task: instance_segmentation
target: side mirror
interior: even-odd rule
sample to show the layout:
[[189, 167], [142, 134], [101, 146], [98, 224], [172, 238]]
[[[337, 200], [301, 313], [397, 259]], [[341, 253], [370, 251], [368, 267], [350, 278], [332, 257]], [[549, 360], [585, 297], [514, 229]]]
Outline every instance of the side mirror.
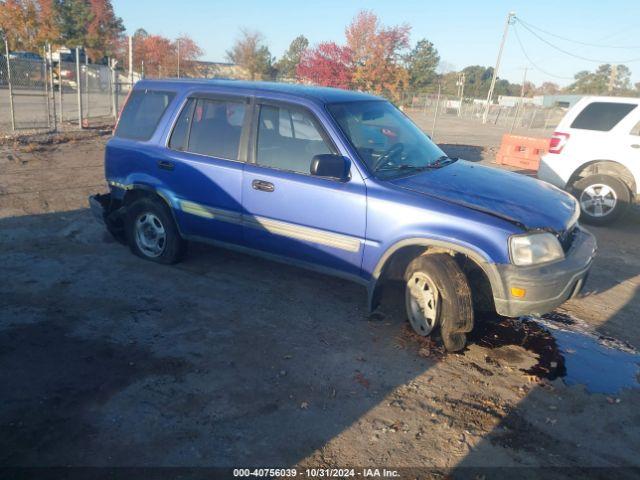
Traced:
[[349, 178], [349, 173], [350, 161], [346, 158], [340, 155], [330, 154], [320, 154], [314, 156], [311, 163], [310, 170], [311, 175], [328, 178], [337, 179], [343, 181]]

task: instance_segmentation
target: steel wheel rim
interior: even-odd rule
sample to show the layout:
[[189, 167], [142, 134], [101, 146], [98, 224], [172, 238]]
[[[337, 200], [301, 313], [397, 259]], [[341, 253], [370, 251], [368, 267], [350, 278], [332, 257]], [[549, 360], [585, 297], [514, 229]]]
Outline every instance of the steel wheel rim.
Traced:
[[166, 246], [166, 231], [160, 219], [156, 215], [146, 212], [139, 215], [135, 222], [135, 239], [137, 247], [148, 257], [158, 257], [163, 253]]
[[438, 322], [440, 310], [440, 294], [432, 279], [427, 275], [421, 272], [416, 272], [409, 279], [406, 286], [406, 303], [409, 320], [414, 329], [422, 335], [429, 335], [434, 329]]
[[617, 204], [617, 196], [614, 190], [609, 186], [605, 184], [593, 184], [584, 189], [581, 194], [579, 199], [582, 210], [589, 215], [593, 217], [603, 217], [609, 215], [615, 208]]

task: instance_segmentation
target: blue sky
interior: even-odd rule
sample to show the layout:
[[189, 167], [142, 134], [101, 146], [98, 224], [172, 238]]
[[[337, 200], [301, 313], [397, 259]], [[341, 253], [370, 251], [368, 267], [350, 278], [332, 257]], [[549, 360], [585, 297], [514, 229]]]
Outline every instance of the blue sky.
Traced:
[[[157, 33], [172, 38], [184, 33], [190, 35], [204, 50], [203, 60], [225, 61], [225, 52], [236, 38], [241, 27], [262, 31], [273, 55], [280, 56], [295, 36], [303, 34], [313, 43], [330, 40], [344, 42], [344, 28], [360, 9], [370, 9], [379, 15], [385, 24], [390, 25], [407, 22], [412, 26], [411, 42], [425, 37], [434, 43], [444, 61], [454, 70], [473, 64], [494, 65], [506, 15], [510, 10], [529, 23], [553, 33], [587, 43], [638, 47], [633, 49], [618, 49], [587, 47], [544, 35], [548, 40], [564, 49], [584, 57], [614, 61], [639, 58], [638, 61], [626, 63], [632, 72], [632, 82], [640, 82], [640, 1], [593, 1], [559, 0], [555, 1], [449, 0], [434, 2], [426, 0], [365, 1], [353, 0], [271, 0], [267, 1], [239, 0], [216, 1], [186, 0], [175, 2], [144, 0], [112, 0], [116, 14], [123, 18], [126, 29], [131, 32], [141, 27], [152, 33]], [[540, 41], [520, 26], [518, 30], [523, 45], [531, 60], [544, 70], [559, 77], [571, 77], [579, 70], [592, 70], [599, 64], [565, 55]], [[550, 76], [534, 69], [524, 56], [512, 28], [507, 39], [500, 76], [516, 82], [521, 81], [524, 67], [529, 66], [528, 78], [538, 84], [547, 80], [564, 85], [572, 80]]]

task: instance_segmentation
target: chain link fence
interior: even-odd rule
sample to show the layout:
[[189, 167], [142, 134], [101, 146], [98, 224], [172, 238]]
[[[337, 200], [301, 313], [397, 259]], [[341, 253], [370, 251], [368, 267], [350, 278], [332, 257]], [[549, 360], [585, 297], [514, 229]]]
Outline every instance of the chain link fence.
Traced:
[[3, 54], [0, 58], [0, 109], [3, 113], [0, 117], [0, 132], [21, 129], [50, 129], [50, 117], [48, 95], [47, 69], [44, 60], [16, 58], [11, 58]]
[[[29, 130], [55, 131], [72, 128], [86, 128], [113, 123], [135, 81], [141, 77], [137, 74], [129, 75], [108, 65], [89, 64], [81, 48], [55, 62], [51, 53], [44, 52], [44, 58], [36, 54], [27, 54], [32, 58], [21, 58], [18, 54], [0, 55], [0, 134]], [[463, 98], [446, 94], [404, 92], [400, 97], [398, 104], [411, 113], [418, 114], [425, 120], [423, 124], [429, 126], [428, 133], [434, 136], [441, 120], [451, 121], [457, 119], [500, 128], [505, 131], [534, 136], [548, 136], [548, 131], [556, 126], [567, 110], [558, 107], [546, 108], [531, 103], [531, 99], [518, 100], [511, 105], [491, 104], [485, 118], [486, 99]]]
[[[70, 129], [88, 128], [113, 124], [133, 84], [140, 76], [133, 76], [133, 80], [121, 70], [115, 69], [108, 65], [89, 64], [83, 55], [78, 55], [76, 61], [67, 61], [76, 56], [75, 52], [56, 62], [50, 52], [45, 51], [43, 56], [33, 53], [18, 52], [0, 55], [0, 135], [18, 132], [39, 131], [56, 131]], [[10, 51], [5, 44], [5, 52]]]
[[438, 122], [442, 118], [450, 119], [457, 118], [472, 122], [500, 127], [504, 129], [505, 133], [511, 132], [536, 136], [548, 136], [549, 131], [555, 128], [568, 109], [555, 106], [546, 108], [540, 105], [533, 104], [526, 98], [511, 105], [490, 104], [486, 117], [486, 122], [483, 121], [486, 107], [486, 99], [462, 98], [450, 95], [404, 93], [400, 97], [399, 105], [410, 112], [420, 114], [424, 118], [432, 118], [431, 136], [436, 133]]

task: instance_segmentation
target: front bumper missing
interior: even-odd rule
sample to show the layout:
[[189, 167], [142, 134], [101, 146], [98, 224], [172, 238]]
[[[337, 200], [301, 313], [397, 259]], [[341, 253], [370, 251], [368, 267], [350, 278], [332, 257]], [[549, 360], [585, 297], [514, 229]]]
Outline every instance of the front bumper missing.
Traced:
[[[597, 249], [595, 236], [579, 227], [572, 245], [567, 253], [564, 260], [541, 266], [519, 267], [512, 265], [501, 265], [497, 266], [502, 285], [503, 294], [494, 298], [496, 310], [500, 315], [514, 317], [525, 315], [540, 315], [550, 312], [563, 303], [579, 294], [585, 283]], [[525, 298], [515, 298], [509, 295], [512, 287], [526, 289]]]
[[104, 225], [107, 229], [119, 242], [125, 242], [125, 237], [123, 217], [125, 213], [124, 207], [120, 206], [120, 202], [114, 200], [111, 194], [97, 194], [89, 197], [89, 205], [94, 218], [100, 223]]
[[95, 219], [100, 223], [104, 225], [106, 224], [105, 220], [108, 210], [110, 202], [110, 194], [97, 194], [89, 197], [89, 203], [91, 211]]

